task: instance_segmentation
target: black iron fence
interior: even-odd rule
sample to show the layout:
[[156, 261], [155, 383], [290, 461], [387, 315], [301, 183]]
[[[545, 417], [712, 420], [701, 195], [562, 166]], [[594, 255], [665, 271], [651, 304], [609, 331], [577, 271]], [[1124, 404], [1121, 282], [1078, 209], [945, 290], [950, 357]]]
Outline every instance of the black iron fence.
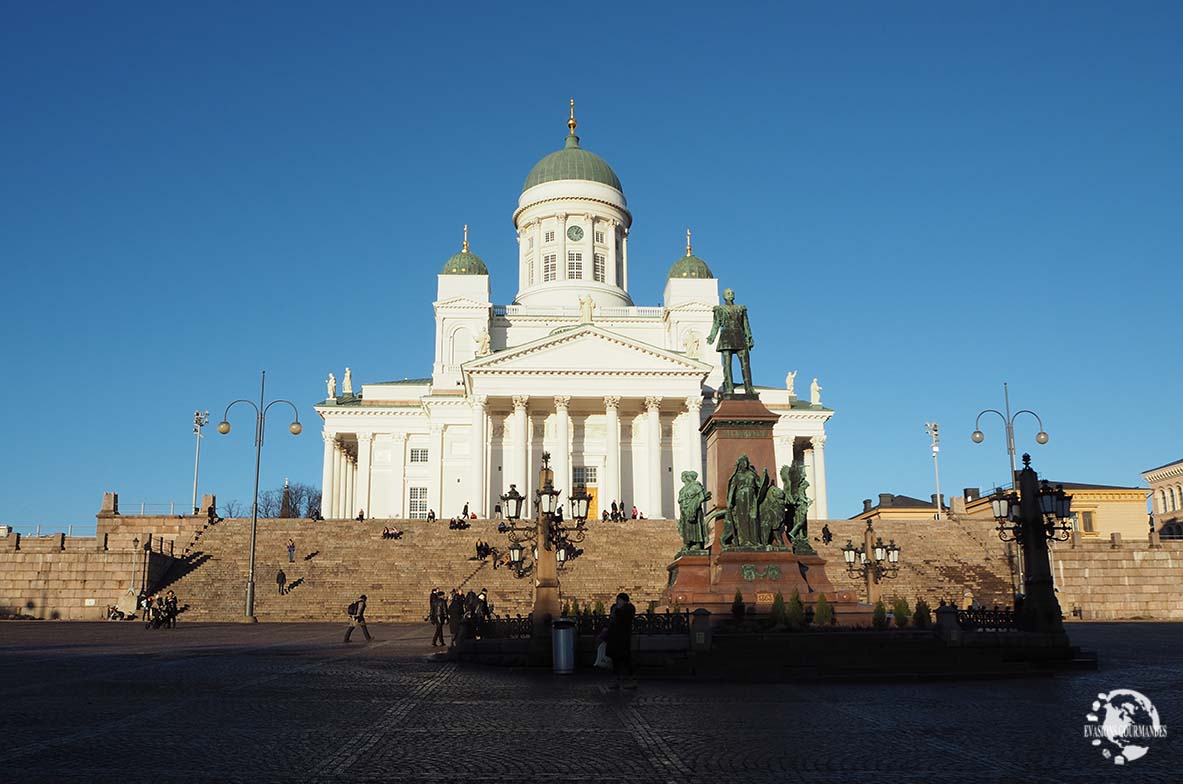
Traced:
[[[689, 633], [691, 618], [690, 611], [671, 612], [667, 610], [661, 613], [653, 612], [640, 613], [635, 616], [633, 626], [633, 633], [639, 635], [684, 634]], [[482, 636], [486, 638], [510, 639], [531, 637], [532, 631], [532, 616], [510, 616], [494, 616], [486, 621], [482, 629]], [[579, 614], [568, 618], [576, 623], [576, 628], [579, 635], [596, 636], [608, 626], [610, 616], [603, 614]]]
[[1016, 629], [1016, 620], [1014, 611], [1009, 608], [1002, 608], [996, 605], [991, 609], [967, 609], [958, 611], [957, 618], [960, 628], [964, 630], [983, 631], [999, 631]]

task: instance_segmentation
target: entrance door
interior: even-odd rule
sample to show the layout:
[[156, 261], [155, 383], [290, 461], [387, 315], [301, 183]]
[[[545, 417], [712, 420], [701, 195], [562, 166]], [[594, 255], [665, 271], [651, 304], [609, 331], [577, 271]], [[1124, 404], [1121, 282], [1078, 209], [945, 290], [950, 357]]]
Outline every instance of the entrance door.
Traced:
[[572, 471], [574, 484], [583, 484], [590, 498], [588, 512], [588, 519], [599, 519], [600, 511], [598, 505], [597, 466], [574, 466]]

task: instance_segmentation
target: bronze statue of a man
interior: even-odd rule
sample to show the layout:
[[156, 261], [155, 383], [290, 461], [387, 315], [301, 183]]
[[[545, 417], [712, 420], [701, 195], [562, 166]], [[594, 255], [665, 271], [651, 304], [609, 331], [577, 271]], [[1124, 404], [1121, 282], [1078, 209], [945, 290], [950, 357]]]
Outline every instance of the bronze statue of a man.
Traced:
[[739, 355], [745, 391], [748, 396], [755, 397], [750, 364], [750, 350], [755, 347], [748, 318], [746, 306], [734, 304], [734, 291], [730, 288], [726, 288], [723, 293], [725, 304], [713, 307], [713, 324], [706, 342], [714, 343], [717, 334], [719, 338], [716, 348], [722, 355], [722, 363], [724, 374], [723, 395], [734, 395], [735, 387], [732, 375], [732, 358], [735, 353]]
[[678, 527], [682, 536], [685, 550], [702, 550], [707, 548], [710, 543], [708, 529], [703, 510], [704, 503], [713, 496], [698, 480], [697, 471], [682, 471], [681, 477], [683, 485], [678, 494], [679, 516]]

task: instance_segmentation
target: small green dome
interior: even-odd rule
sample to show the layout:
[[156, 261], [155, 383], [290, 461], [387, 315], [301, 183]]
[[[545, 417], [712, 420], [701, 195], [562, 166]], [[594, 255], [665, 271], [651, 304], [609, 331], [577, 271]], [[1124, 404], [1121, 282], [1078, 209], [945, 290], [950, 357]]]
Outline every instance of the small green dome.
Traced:
[[670, 268], [667, 278], [713, 278], [713, 274], [705, 261], [695, 255], [687, 254], [676, 261]]
[[473, 275], [488, 275], [488, 269], [481, 258], [467, 250], [463, 250], [449, 258], [443, 267], [442, 274]]
[[623, 192], [621, 184], [617, 176], [608, 164], [600, 157], [579, 147], [579, 137], [572, 134], [567, 137], [564, 148], [546, 156], [533, 167], [527, 177], [522, 191], [546, 182], [565, 180], [585, 180], [604, 184]]

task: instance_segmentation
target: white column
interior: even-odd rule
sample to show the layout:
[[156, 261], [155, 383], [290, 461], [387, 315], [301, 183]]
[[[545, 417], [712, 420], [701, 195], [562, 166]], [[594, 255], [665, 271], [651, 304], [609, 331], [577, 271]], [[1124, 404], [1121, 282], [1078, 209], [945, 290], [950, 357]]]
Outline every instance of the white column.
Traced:
[[618, 285], [616, 268], [617, 264], [617, 239], [616, 235], [618, 223], [615, 219], [609, 219], [606, 235], [607, 254], [606, 255], [606, 282], [610, 285]]
[[620, 396], [608, 396], [604, 399], [606, 414], [606, 447], [604, 476], [601, 481], [601, 491], [604, 496], [600, 503], [601, 507], [609, 507], [613, 501], [621, 501], [621, 475], [619, 410]]
[[817, 510], [817, 519], [829, 519], [828, 515], [825, 466], [824, 457], [824, 447], [826, 439], [825, 434], [812, 437], [815, 489], [815, 499], [814, 504]]
[[390, 515], [397, 518], [403, 518], [408, 517], [405, 475], [407, 433], [395, 433], [391, 436], [393, 441], [391, 450], [392, 466], [392, 483], [391, 493], [393, 500], [393, 508]]
[[[701, 421], [700, 415], [703, 400], [701, 395], [694, 395], [686, 399], [687, 414], [684, 418], [686, 422], [684, 437], [687, 445], [684, 451], [688, 462], [688, 469], [697, 472], [700, 481], [706, 484], [703, 464], [702, 439], [699, 429]], [[680, 477], [675, 477], [675, 487], [679, 487]]]
[[566, 235], [567, 215], [560, 213], [558, 216], [558, 227], [559, 253], [558, 261], [559, 267], [557, 278], [559, 280], [567, 280], [567, 239]]
[[810, 501], [810, 505], [807, 514], [807, 519], [812, 520], [819, 519], [817, 515], [818, 509], [816, 500], [817, 496], [816, 492], [814, 455], [812, 447], [806, 447], [803, 451], [802, 456], [804, 480], [809, 484], [806, 490], [806, 496]]
[[646, 501], [646, 507], [640, 510], [646, 517], [657, 518], [662, 516], [661, 481], [661, 445], [660, 406], [663, 399], [659, 396], [646, 396], [645, 401], [647, 417], [647, 432], [646, 436], [648, 463], [646, 474], [647, 478], [648, 497]]
[[355, 505], [356, 511], [364, 511], [367, 518], [371, 516], [372, 511], [369, 499], [370, 495], [371, 452], [372, 434], [358, 434], [358, 452], [357, 475], [355, 490]]
[[506, 443], [503, 450], [507, 469], [506, 484], [516, 486], [518, 492], [525, 495], [527, 491], [527, 454], [528, 396], [512, 396], [513, 411]]
[[627, 292], [628, 286], [628, 255], [627, 251], [628, 229], [624, 227], [622, 241], [622, 271], [623, 279], [619, 285]]
[[489, 494], [486, 482], [486, 413], [487, 395], [475, 395], [472, 402], [472, 424], [470, 448], [472, 475], [472, 491], [475, 497], [471, 500], [476, 504], [470, 510], [482, 518], [488, 518], [488, 498]]
[[334, 451], [335, 435], [326, 432], [322, 432], [324, 447], [322, 471], [322, 486], [321, 515], [327, 517], [331, 516], [331, 506], [333, 493], [334, 461], [335, 449]]
[[342, 517], [351, 518], [356, 516], [354, 500], [355, 478], [355, 464], [350, 456], [346, 453], [344, 456], [345, 480], [345, 505]]
[[572, 490], [571, 478], [570, 441], [569, 433], [570, 429], [569, 408], [570, 396], [555, 396], [554, 401], [556, 409], [556, 444], [553, 450], [551, 464], [554, 471], [556, 488], [562, 490], [564, 494], [560, 499], [565, 503]]
[[443, 443], [444, 424], [440, 423], [430, 424], [431, 440], [429, 448], [429, 459], [432, 470], [433, 480], [430, 484], [428, 492], [428, 506], [430, 510], [434, 510], [437, 517], [454, 517], [459, 510], [443, 510], [443, 503], [444, 464]]
[[344, 456], [343, 450], [339, 441], [334, 441], [334, 473], [332, 503], [331, 513], [327, 516], [334, 519], [339, 519], [343, 517], [343, 511], [345, 497]]

